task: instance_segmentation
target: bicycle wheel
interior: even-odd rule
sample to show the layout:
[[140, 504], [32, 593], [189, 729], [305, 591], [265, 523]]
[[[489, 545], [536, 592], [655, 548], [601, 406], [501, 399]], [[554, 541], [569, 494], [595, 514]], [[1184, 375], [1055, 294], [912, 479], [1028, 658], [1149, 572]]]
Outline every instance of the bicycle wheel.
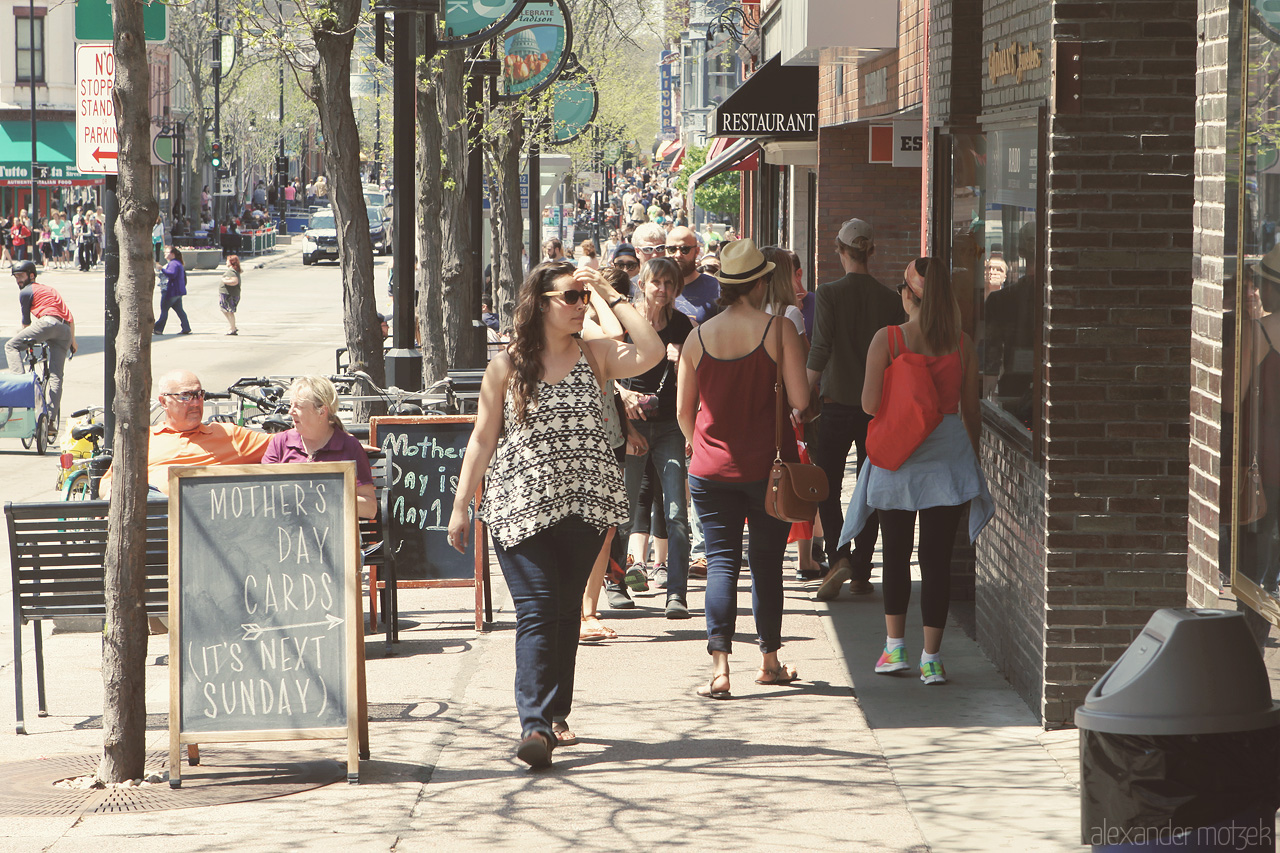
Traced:
[[90, 478], [87, 471], [83, 470], [73, 473], [65, 482], [62, 491], [63, 501], [82, 501], [90, 499]]
[[43, 413], [38, 416], [36, 423], [36, 432], [34, 439], [37, 455], [44, 455], [47, 448], [47, 415]]

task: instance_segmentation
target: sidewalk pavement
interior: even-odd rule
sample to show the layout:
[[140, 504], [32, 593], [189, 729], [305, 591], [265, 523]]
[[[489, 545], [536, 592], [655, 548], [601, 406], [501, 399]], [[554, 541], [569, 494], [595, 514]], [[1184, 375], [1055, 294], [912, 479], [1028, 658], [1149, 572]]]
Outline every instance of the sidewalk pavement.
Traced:
[[[787, 580], [783, 660], [797, 667], [803, 680], [792, 686], [757, 686], [749, 594], [743, 582], [731, 701], [709, 701], [693, 694], [709, 677], [699, 581], [691, 588], [692, 621], [667, 621], [657, 593], [639, 595], [637, 609], [604, 614], [620, 639], [580, 649], [573, 726], [582, 743], [557, 750], [551, 772], [533, 773], [512, 757], [519, 730], [512, 697], [514, 617], [496, 570], [494, 630], [479, 635], [470, 627], [472, 590], [403, 590], [401, 611], [413, 621], [393, 657], [384, 657], [382, 635], [367, 636], [372, 759], [361, 764], [361, 785], [341, 783], [265, 801], [135, 814], [0, 819], [0, 851], [289, 851], [622, 850], [679, 849], [893, 851], [1064, 851], [1079, 848], [1075, 732], [1043, 733], [1021, 700], [968, 638], [954, 625], [943, 644], [950, 684], [927, 688], [915, 677], [872, 674], [883, 636], [879, 595], [817, 603], [800, 583]], [[36, 719], [31, 643], [26, 627], [28, 736], [0, 732], [0, 763], [57, 755], [101, 753], [99, 635], [59, 634], [45, 638], [50, 717]], [[151, 637], [147, 666], [148, 750], [167, 750], [168, 637]], [[343, 760], [338, 741], [253, 745]], [[12, 657], [0, 665], [0, 707], [13, 708]], [[207, 745], [202, 752], [206, 767], [236, 745]], [[908, 629], [908, 641], [919, 636], [918, 621]], [[12, 649], [6, 624], [0, 645]]]

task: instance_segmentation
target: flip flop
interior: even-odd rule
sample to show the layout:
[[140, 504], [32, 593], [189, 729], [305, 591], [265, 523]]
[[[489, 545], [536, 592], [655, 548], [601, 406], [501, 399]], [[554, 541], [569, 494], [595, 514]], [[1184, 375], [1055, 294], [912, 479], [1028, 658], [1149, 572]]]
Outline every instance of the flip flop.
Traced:
[[556, 738], [557, 746], [570, 746], [578, 744], [579, 740], [575, 734], [567, 727], [567, 724], [553, 724], [553, 736]]
[[728, 676], [718, 675], [714, 675], [706, 687], [697, 689], [696, 693], [699, 697], [720, 700], [732, 699], [732, 695], [729, 689], [716, 690], [714, 686], [718, 678]]
[[777, 670], [771, 670], [761, 669], [759, 673], [772, 677], [766, 678], [756, 678], [755, 683], [763, 685], [782, 685], [789, 684], [799, 679], [798, 672], [795, 668], [785, 664], [781, 664]]
[[589, 644], [596, 644], [608, 639], [612, 639], [616, 638], [616, 632], [611, 636], [606, 630], [596, 630], [587, 632], [580, 633], [579, 642]]

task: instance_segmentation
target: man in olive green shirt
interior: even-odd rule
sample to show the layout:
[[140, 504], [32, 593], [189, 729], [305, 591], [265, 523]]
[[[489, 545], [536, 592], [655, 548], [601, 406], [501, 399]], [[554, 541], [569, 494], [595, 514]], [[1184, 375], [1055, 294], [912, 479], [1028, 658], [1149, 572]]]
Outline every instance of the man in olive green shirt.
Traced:
[[906, 321], [900, 297], [869, 274], [867, 264], [875, 249], [871, 224], [856, 218], [843, 223], [836, 240], [839, 257], [846, 276], [817, 288], [813, 340], [807, 364], [810, 385], [820, 382], [823, 406], [816, 439], [810, 445], [813, 461], [825, 471], [829, 484], [829, 496], [819, 507], [830, 570], [815, 596], [822, 601], [836, 598], [844, 581], [851, 580], [850, 591], [856, 595], [871, 593], [871, 561], [879, 533], [874, 514], [853, 543], [853, 549], [837, 546], [844, 520], [841, 486], [850, 447], [856, 444], [858, 472], [865, 465], [867, 429], [871, 419], [862, 409], [861, 396], [868, 348], [878, 329]]

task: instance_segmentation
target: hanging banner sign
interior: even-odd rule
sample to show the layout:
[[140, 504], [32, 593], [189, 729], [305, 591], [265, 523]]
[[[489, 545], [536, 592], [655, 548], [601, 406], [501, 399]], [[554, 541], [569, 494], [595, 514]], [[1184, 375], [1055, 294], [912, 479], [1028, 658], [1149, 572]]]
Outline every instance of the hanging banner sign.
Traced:
[[548, 141], [552, 144], [564, 144], [578, 139], [595, 118], [598, 108], [598, 92], [594, 82], [588, 75], [569, 81], [561, 81], [554, 90], [554, 100], [552, 124]]
[[502, 38], [503, 58], [502, 88], [504, 98], [509, 100], [522, 95], [531, 95], [541, 92], [558, 77], [568, 58], [572, 45], [570, 15], [562, 0], [528, 0], [524, 10], [504, 32]]
[[673, 64], [675, 55], [675, 51], [664, 51], [659, 62], [659, 74], [660, 116], [661, 136], [673, 136], [679, 132], [674, 120], [674, 85]]
[[485, 41], [503, 31], [523, 10], [528, 0], [445, 0], [442, 18], [444, 35], [438, 40], [443, 49], [459, 48]]

